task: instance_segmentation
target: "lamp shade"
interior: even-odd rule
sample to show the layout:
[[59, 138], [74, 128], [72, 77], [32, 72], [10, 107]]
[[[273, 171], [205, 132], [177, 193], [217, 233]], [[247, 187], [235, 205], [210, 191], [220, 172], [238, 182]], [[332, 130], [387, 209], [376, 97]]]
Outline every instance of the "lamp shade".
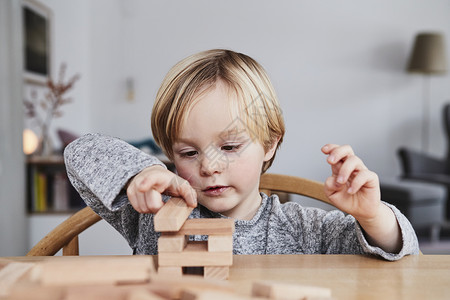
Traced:
[[409, 62], [408, 71], [422, 73], [431, 74], [436, 73], [434, 74], [445, 73], [447, 70], [447, 65], [445, 45], [444, 36], [439, 33], [420, 33], [415, 37], [414, 47]]

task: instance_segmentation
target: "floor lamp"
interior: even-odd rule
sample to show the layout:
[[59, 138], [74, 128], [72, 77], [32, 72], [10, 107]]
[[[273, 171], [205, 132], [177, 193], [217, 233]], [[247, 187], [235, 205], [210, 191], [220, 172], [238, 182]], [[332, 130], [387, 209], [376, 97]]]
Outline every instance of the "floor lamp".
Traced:
[[447, 66], [445, 44], [444, 36], [439, 33], [424, 33], [416, 34], [413, 50], [408, 65], [408, 71], [410, 72], [423, 74], [423, 100], [422, 123], [422, 151], [427, 153], [429, 144], [430, 92], [430, 75], [439, 74], [445, 74], [447, 70]]

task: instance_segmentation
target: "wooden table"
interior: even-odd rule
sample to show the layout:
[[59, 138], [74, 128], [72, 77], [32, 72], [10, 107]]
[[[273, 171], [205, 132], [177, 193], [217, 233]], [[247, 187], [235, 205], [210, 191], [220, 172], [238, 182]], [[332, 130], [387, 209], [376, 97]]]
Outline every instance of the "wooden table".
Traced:
[[[396, 262], [390, 262], [371, 257], [356, 255], [244, 255], [233, 257], [234, 261], [230, 271], [230, 282], [236, 289], [238, 293], [249, 294], [252, 282], [259, 280], [274, 280], [298, 284], [320, 286], [331, 289], [333, 298], [342, 300], [357, 299], [444, 299], [450, 299], [450, 256], [440, 255], [424, 255], [408, 256]], [[64, 257], [14, 257], [9, 259], [16, 261], [39, 261], [49, 259], [67, 259]]]
[[264, 256], [235, 256], [233, 266], [230, 271], [230, 279], [241, 291], [246, 292], [252, 280], [259, 279], [281, 280], [298, 284], [313, 285], [331, 288], [333, 297], [337, 299], [384, 299], [450, 299], [450, 256], [443, 256], [422, 255], [408, 256], [396, 262], [390, 262], [371, 257], [356, 255], [268, 255]]

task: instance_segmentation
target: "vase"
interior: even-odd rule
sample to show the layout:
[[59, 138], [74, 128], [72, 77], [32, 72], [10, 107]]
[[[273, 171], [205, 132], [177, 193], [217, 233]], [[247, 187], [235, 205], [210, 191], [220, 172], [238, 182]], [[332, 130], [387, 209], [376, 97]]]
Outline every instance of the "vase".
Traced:
[[39, 140], [39, 145], [37, 150], [36, 153], [38, 156], [47, 157], [52, 156], [54, 151], [53, 147], [53, 143], [46, 129], [47, 128], [43, 128], [41, 136]]

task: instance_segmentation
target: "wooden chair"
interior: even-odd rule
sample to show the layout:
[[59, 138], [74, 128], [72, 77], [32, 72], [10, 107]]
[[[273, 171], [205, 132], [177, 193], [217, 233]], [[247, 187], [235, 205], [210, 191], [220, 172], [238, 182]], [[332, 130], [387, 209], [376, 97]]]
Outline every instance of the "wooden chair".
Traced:
[[86, 207], [77, 212], [55, 228], [34, 246], [27, 254], [27, 256], [53, 256], [62, 248], [64, 256], [75, 255], [79, 255], [79, 250], [78, 235], [86, 229], [101, 220], [101, 217], [96, 214], [90, 207]]
[[[86, 229], [97, 222], [102, 219], [89, 207], [86, 207], [73, 215], [59, 225], [34, 246], [28, 253], [27, 256], [50, 256], [54, 255], [62, 248], [64, 256], [69, 255], [79, 255], [78, 235]], [[323, 183], [298, 177], [276, 174], [262, 174], [260, 184], [260, 191], [269, 195], [275, 192], [280, 192], [291, 193], [305, 196], [322, 201], [326, 203], [331, 204], [325, 195]]]
[[326, 196], [324, 192], [324, 183], [299, 177], [286, 175], [266, 173], [261, 176], [260, 185], [259, 187], [260, 191], [270, 195], [274, 192], [280, 192], [292, 194], [296, 194], [319, 200], [328, 204], [333, 205]]

